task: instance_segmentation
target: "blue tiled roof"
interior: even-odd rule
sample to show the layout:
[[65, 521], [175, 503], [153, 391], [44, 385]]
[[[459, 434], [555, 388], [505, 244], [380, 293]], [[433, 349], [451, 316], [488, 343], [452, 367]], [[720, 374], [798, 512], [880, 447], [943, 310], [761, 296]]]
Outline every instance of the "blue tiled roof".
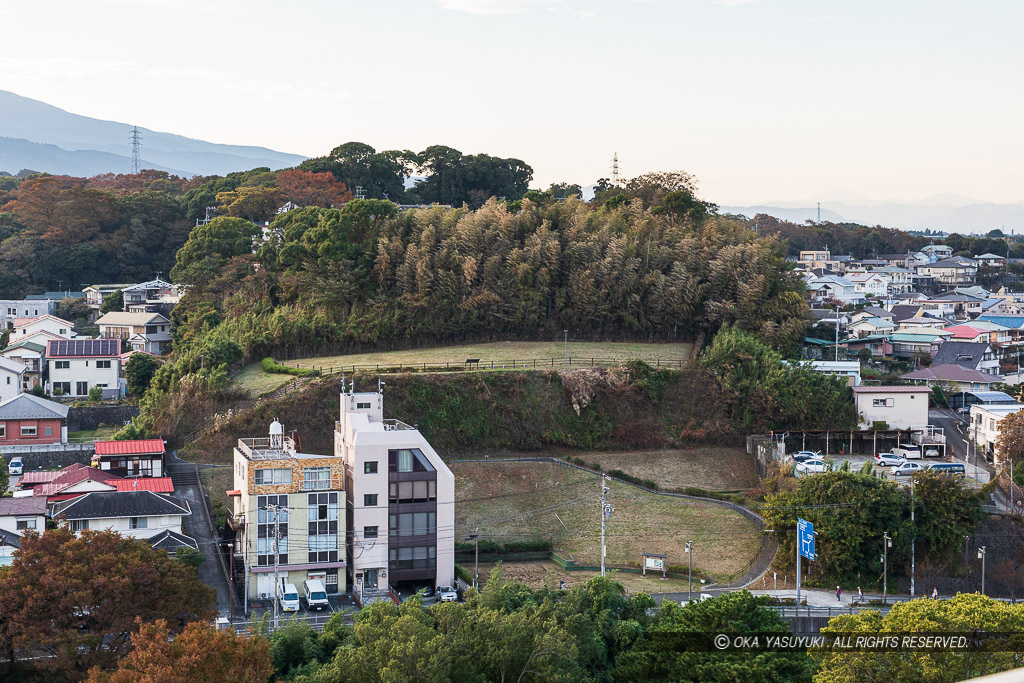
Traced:
[[996, 323], [1011, 328], [1019, 328], [1024, 327], [1024, 316], [1003, 316], [986, 314], [979, 316], [978, 320], [984, 320]]

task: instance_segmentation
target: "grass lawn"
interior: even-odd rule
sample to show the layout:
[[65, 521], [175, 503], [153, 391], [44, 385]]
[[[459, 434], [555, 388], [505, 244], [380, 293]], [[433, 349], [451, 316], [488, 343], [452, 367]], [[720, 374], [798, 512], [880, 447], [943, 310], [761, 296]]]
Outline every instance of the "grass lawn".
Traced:
[[638, 478], [657, 482], [662, 489], [682, 489], [686, 487], [697, 487], [711, 491], [727, 491], [746, 490], [756, 487], [759, 482], [753, 457], [740, 448], [704, 446], [689, 449], [623, 452], [576, 453], [589, 465], [596, 463], [606, 472], [615, 468]]
[[261, 364], [257, 362], [247, 366], [233, 378], [233, 382], [241, 389], [247, 392], [250, 398], [257, 398], [262, 395], [270, 393], [295, 378], [291, 375], [283, 374], [268, 373], [263, 370]]
[[110, 439], [121, 428], [117, 427], [102, 427], [94, 430], [85, 430], [68, 433], [69, 442], [105, 441]]
[[[599, 572], [579, 571], [565, 571], [552, 561], [539, 562], [502, 562], [502, 570], [504, 579], [522, 583], [534, 588], [548, 587], [554, 589], [558, 588], [562, 579], [569, 587], [583, 584], [592, 577], [599, 576]], [[608, 572], [610, 578], [620, 583], [631, 593], [645, 591], [649, 593], [686, 592], [688, 582], [684, 579], [660, 579], [660, 573], [650, 572], [647, 576], [612, 570]], [[486, 581], [496, 565], [491, 563], [481, 563], [479, 567], [481, 581]], [[473, 563], [462, 563], [462, 567], [473, 573]], [[693, 591], [699, 593], [699, 581], [695, 579]]]
[[233, 467], [202, 467], [199, 471], [210, 500], [211, 507], [215, 507], [219, 503], [228, 511], [233, 510], [233, 505], [225, 492], [233, 488]]
[[[447, 362], [460, 365], [468, 358], [480, 358], [482, 363], [493, 361], [532, 360], [557, 361], [564, 358], [564, 348], [562, 343], [542, 342], [498, 342], [482, 344], [311, 358], [287, 361], [288, 365], [303, 367], [337, 367], [355, 365], [443, 364]], [[581, 359], [597, 358], [602, 359], [627, 360], [635, 358], [650, 361], [678, 361], [687, 359], [692, 349], [692, 343], [663, 343], [659, 344], [584, 342], [569, 342], [568, 349], [570, 357]]]
[[[499, 542], [521, 539], [550, 539], [555, 547], [581, 564], [595, 566], [600, 564], [600, 490], [598, 477], [550, 463], [514, 463], [497, 461], [492, 463], [451, 463], [456, 479], [456, 539], [462, 539], [479, 527], [481, 536]], [[607, 523], [607, 548], [609, 564], [639, 565], [642, 552], [667, 554], [669, 565], [686, 565], [685, 542], [694, 541], [694, 568], [704, 570], [710, 577], [721, 577], [742, 570], [761, 549], [761, 535], [754, 525], [741, 515], [719, 505], [654, 495], [611, 481], [608, 502], [615, 508]]]

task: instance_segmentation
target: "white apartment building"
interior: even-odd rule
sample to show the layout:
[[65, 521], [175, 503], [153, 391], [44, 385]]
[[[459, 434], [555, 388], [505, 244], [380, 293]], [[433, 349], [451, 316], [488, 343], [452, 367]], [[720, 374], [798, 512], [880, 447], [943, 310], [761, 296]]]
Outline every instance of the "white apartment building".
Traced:
[[928, 425], [928, 406], [930, 390], [928, 387], [914, 386], [877, 386], [862, 385], [852, 387], [856, 409], [862, 429], [870, 429], [876, 423], [885, 423], [889, 429], [901, 429], [920, 428]]
[[1000, 455], [996, 449], [996, 444], [999, 433], [999, 426], [1002, 419], [1009, 414], [1014, 414], [1024, 409], [1024, 405], [1018, 404], [976, 404], [971, 406], [968, 430], [968, 438], [974, 442], [978, 451], [984, 453], [986, 458], [993, 461], [996, 466], [1000, 466]]
[[889, 290], [888, 281], [879, 274], [872, 272], [850, 272], [845, 275], [845, 279], [853, 284], [855, 292], [861, 294], [865, 297], [883, 297], [887, 295]]
[[400, 421], [383, 417], [383, 395], [379, 389], [369, 393], [342, 393], [340, 419], [335, 428], [335, 453], [344, 459], [350, 542], [348, 562], [353, 594], [362, 596], [363, 601], [383, 596], [396, 583], [409, 582], [427, 586], [454, 585], [454, 475], [417, 429]]
[[272, 600], [275, 593], [275, 572], [281, 581], [301, 586], [306, 578], [324, 581], [328, 594], [346, 592], [346, 542], [345, 469], [342, 457], [299, 453], [293, 439], [285, 437], [282, 424], [276, 420], [270, 426], [269, 437], [239, 439], [233, 453], [234, 490], [227, 492], [234, 502], [233, 514], [228, 518], [229, 526], [237, 532], [234, 551], [236, 564], [244, 567], [244, 593], [247, 600]]
[[81, 397], [87, 396], [91, 387], [98, 386], [104, 388], [104, 398], [121, 395], [120, 370], [120, 340], [97, 339], [99, 340], [50, 340], [47, 345], [46, 357], [49, 370], [48, 388], [53, 395]]

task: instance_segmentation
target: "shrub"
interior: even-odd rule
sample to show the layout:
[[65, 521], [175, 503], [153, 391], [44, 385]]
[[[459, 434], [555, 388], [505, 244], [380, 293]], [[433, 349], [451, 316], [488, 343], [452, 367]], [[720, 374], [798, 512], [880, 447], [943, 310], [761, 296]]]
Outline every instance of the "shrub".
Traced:
[[262, 360], [261, 365], [262, 369], [267, 373], [282, 374], [287, 374], [302, 377], [310, 377], [319, 375], [319, 371], [303, 368], [295, 368], [278, 364], [273, 358], [267, 357]]
[[103, 391], [102, 387], [98, 386], [94, 386], [88, 390], [88, 396], [90, 401], [97, 402], [101, 400]]

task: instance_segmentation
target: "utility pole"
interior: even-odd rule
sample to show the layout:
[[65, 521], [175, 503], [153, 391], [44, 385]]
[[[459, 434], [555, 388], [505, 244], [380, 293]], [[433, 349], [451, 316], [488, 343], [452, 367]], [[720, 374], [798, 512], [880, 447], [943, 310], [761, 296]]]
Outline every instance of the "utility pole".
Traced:
[[817, 205], [817, 223], [820, 224], [821, 222], [821, 215], [820, 202], [818, 202]]
[[836, 317], [835, 320], [835, 361], [838, 361], [839, 341], [839, 325], [840, 327], [839, 309], [837, 305], [835, 308]]
[[602, 474], [600, 481], [601, 485], [601, 575], [603, 578], [606, 574], [606, 521], [610, 514], [612, 509], [611, 505], [606, 502], [606, 496], [608, 489], [605, 482], [605, 478]]
[[911, 479], [912, 496], [911, 494], [911, 512], [912, 532], [911, 555], [911, 564], [910, 593], [912, 598], [915, 594], [915, 557], [916, 535], [916, 527], [914, 527], [915, 513], [914, 509], [915, 503], [914, 491], [915, 487], [914, 477], [912, 474]]
[[[269, 504], [264, 507], [265, 510], [274, 512], [274, 571], [275, 575], [274, 602], [274, 629], [277, 630], [279, 626], [279, 595], [280, 591], [279, 574], [279, 568], [280, 554], [279, 550], [280, 538], [280, 526], [279, 519], [282, 506], [275, 504]], [[288, 510], [285, 506], [283, 509]]]
[[978, 557], [982, 561], [981, 584], [981, 592], [984, 596], [985, 592], [985, 568], [986, 548], [985, 546], [981, 546], [978, 551]]
[[568, 363], [567, 342], [568, 330], [566, 329], [562, 332], [564, 332], [564, 363], [566, 368], [568, 368]]
[[688, 605], [692, 598], [692, 557], [693, 553], [692, 551], [693, 541], [686, 541], [685, 550], [689, 557], [689, 568], [688, 591]]
[[801, 550], [800, 545], [801, 543], [799, 527], [797, 532], [796, 553], [796, 606], [799, 608], [801, 596]]
[[474, 588], [478, 588], [478, 576], [479, 554], [479, 527], [476, 527], [476, 532], [474, 536], [475, 550], [474, 575]]
[[883, 604], [887, 604], [887, 552], [889, 547], [891, 547], [892, 538], [885, 531], [884, 535], [883, 556]]

